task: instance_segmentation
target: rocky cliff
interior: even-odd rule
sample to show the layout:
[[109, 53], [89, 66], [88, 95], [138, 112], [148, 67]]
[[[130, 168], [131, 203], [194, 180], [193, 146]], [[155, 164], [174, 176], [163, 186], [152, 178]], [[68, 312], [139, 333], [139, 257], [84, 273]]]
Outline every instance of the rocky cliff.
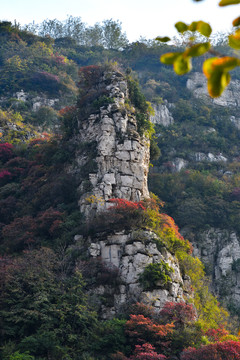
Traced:
[[234, 231], [212, 228], [202, 232], [198, 232], [192, 240], [194, 247], [194, 255], [200, 258], [204, 263], [207, 274], [211, 279], [211, 285], [212, 289], [225, 305], [236, 311], [239, 311], [240, 293], [240, 239]]
[[[186, 295], [190, 293], [189, 277], [182, 279], [177, 258], [164, 248], [158, 249], [156, 243], [157, 236], [151, 230], [122, 228], [117, 230], [109, 228], [91, 235], [91, 227], [97, 219], [98, 215], [105, 214], [110, 217], [112, 212], [107, 212], [111, 205], [110, 198], [120, 198], [135, 202], [142, 200], [149, 197], [147, 182], [149, 163], [149, 139], [145, 134], [140, 135], [134, 107], [130, 103], [127, 80], [119, 71], [106, 70], [99, 73], [91, 89], [87, 89], [88, 94], [95, 97], [90, 102], [97, 104], [104, 97], [105, 104], [99, 108], [93, 109], [90, 105], [87, 113], [78, 112], [78, 133], [76, 137], [80, 145], [76, 157], [76, 165], [72, 170], [79, 179], [79, 203], [81, 212], [85, 215], [89, 230], [87, 236], [75, 236], [76, 243], [83, 247], [89, 261], [101, 261], [110, 272], [117, 271], [117, 280], [109, 283], [94, 284], [90, 287], [89, 292], [98, 306], [103, 318], [110, 318], [131, 303], [141, 301], [161, 309], [166, 301], [184, 301]], [[144, 291], [139, 279], [147, 265], [158, 263], [160, 261], [169, 265], [172, 269], [170, 282], [154, 284], [151, 290]]]
[[[234, 167], [239, 161], [239, 132], [240, 106], [239, 99], [240, 83], [238, 79], [233, 79], [220, 98], [213, 99], [208, 95], [206, 78], [203, 74], [194, 72], [190, 74], [185, 83], [189, 93], [189, 99], [172, 100], [171, 108], [164, 100], [157, 110], [154, 122], [163, 126], [159, 127], [159, 144], [163, 155], [153, 169], [153, 191], [169, 205], [169, 212], [182, 228], [181, 233], [194, 244], [194, 254], [204, 263], [208, 275], [211, 281], [211, 288], [221, 301], [232, 310], [239, 312], [240, 293], [239, 288], [239, 250], [240, 242], [237, 224], [238, 209], [234, 206], [240, 200], [230, 195], [240, 187], [238, 181], [234, 182], [238, 177], [238, 170]], [[202, 184], [205, 170], [212, 180], [226, 185], [223, 197], [220, 189], [215, 189], [212, 193], [207, 191], [209, 183]], [[184, 231], [191, 226], [191, 217], [197, 219], [202, 210], [205, 215], [200, 227], [196, 220], [190, 231]], [[222, 213], [218, 212], [219, 203], [217, 199], [222, 197], [225, 202]], [[174, 125], [169, 124], [169, 114], [171, 110], [174, 118]], [[210, 220], [212, 213], [217, 214], [214, 220]], [[191, 182], [190, 178], [194, 173], [195, 179]], [[195, 205], [196, 215], [192, 217]], [[227, 218], [224, 224], [223, 213]], [[235, 218], [230, 225], [231, 217]], [[212, 207], [207, 205], [212, 202]], [[189, 212], [189, 218], [185, 217]], [[238, 139], [235, 144], [234, 139]], [[168, 126], [166, 130], [164, 126]]]
[[228, 107], [235, 107], [239, 108], [240, 106], [239, 96], [240, 86], [240, 80], [232, 80], [221, 96], [218, 98], [211, 98], [208, 93], [207, 88], [207, 81], [206, 77], [202, 74], [195, 71], [188, 80], [186, 85], [188, 89], [192, 91], [195, 97], [204, 99], [208, 102], [218, 105]]
[[167, 127], [173, 124], [174, 123], [174, 119], [171, 113], [171, 108], [172, 104], [169, 104], [166, 100], [162, 103], [158, 104], [153, 104], [152, 106], [154, 111], [154, 115], [152, 115], [150, 119], [153, 124], [159, 124], [164, 126]]

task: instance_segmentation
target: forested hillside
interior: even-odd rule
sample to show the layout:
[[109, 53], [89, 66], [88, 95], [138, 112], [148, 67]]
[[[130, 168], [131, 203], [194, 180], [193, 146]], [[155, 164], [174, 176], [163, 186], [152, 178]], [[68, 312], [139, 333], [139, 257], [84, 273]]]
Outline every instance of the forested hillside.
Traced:
[[[134, 43], [129, 43], [118, 22], [111, 20], [88, 27], [78, 18], [70, 17], [63, 22], [47, 20], [39, 25], [31, 24], [24, 28], [8, 22], [0, 22], [0, 279], [0, 355], [4, 360], [87, 359], [99, 359], [138, 360], [142, 359], [181, 360], [213, 359], [239, 359], [240, 347], [238, 332], [239, 324], [238, 285], [240, 254], [239, 236], [240, 182], [240, 164], [239, 141], [240, 135], [239, 74], [235, 69], [229, 95], [218, 102], [211, 101], [203, 91], [204, 82], [198, 74], [202, 62], [196, 61], [196, 73], [179, 77], [168, 67], [160, 63], [159, 57], [169, 49], [168, 45], [142, 39]], [[147, 149], [151, 137], [149, 188], [153, 193], [149, 199], [125, 198], [115, 194], [128, 194], [129, 181], [130, 169], [125, 174], [120, 167], [120, 175], [109, 172], [99, 185], [105, 198], [94, 193], [101, 166], [106, 170], [109, 159], [103, 166], [99, 159], [111, 142], [106, 141], [100, 153], [99, 139], [92, 129], [103, 129], [116, 144], [115, 167], [134, 161]], [[103, 243], [107, 238], [116, 250], [122, 236], [127, 239], [120, 257], [131, 264], [135, 256], [140, 265], [136, 272], [136, 284], [153, 302], [124, 302], [127, 287], [120, 275], [122, 270], [107, 262], [98, 254], [104, 254]], [[112, 204], [110, 210], [106, 208], [92, 218], [78, 208], [82, 204], [95, 213], [106, 201]], [[159, 293], [167, 299], [178, 295], [177, 301], [167, 301], [161, 306], [152, 298]], [[113, 298], [116, 293], [125, 305], [113, 312]], [[227, 52], [223, 38], [218, 38], [215, 45], [218, 51]], [[178, 44], [169, 46], [174, 52], [182, 46]], [[111, 119], [121, 121], [121, 126], [113, 125]], [[155, 124], [155, 133], [149, 120], [150, 116]], [[111, 200], [106, 189], [115, 196]], [[134, 166], [140, 180], [139, 169]], [[206, 278], [201, 258], [205, 264]], [[148, 164], [146, 155], [143, 164]], [[150, 102], [155, 110], [154, 117]]]

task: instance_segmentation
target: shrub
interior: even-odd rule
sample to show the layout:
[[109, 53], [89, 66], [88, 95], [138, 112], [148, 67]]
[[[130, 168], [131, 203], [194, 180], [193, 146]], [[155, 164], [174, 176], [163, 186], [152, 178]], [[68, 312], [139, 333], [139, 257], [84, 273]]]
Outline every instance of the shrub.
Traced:
[[155, 349], [151, 344], [147, 343], [146, 343], [142, 345], [136, 345], [135, 352], [133, 353], [135, 354], [130, 357], [130, 360], [163, 360], [167, 359], [166, 356], [159, 354], [154, 351]]
[[114, 99], [106, 96], [107, 95], [102, 95], [104, 96], [101, 96], [97, 99], [93, 101], [93, 107], [96, 109], [100, 109], [100, 107], [109, 105], [110, 104], [114, 103]]
[[240, 360], [240, 342], [232, 341], [226, 341], [220, 343], [218, 342], [214, 344], [210, 344], [205, 346], [203, 346], [198, 349], [194, 348], [185, 349], [181, 357], [181, 360], [214, 360], [212, 359], [221, 360]]
[[26, 352], [24, 353], [19, 353], [18, 351], [14, 353], [15, 354], [10, 355], [9, 360], [34, 360], [34, 357], [30, 355], [28, 355], [30, 354]]
[[174, 271], [168, 264], [161, 260], [161, 261], [157, 263], [153, 263], [146, 266], [143, 272], [140, 276], [139, 280], [144, 289], [145, 290], [149, 290], [159, 286], [163, 286], [167, 284], [167, 283], [171, 281], [171, 277], [170, 276], [173, 271]]
[[8, 143], [4, 143], [0, 144], [0, 161], [4, 163], [5, 162], [9, 160], [9, 159], [13, 157], [13, 145]]
[[182, 327], [182, 326], [193, 322], [196, 321], [197, 315], [196, 311], [193, 306], [192, 304], [187, 304], [183, 302], [176, 303], [174, 302], [167, 302], [162, 309], [159, 314], [160, 320], [164, 322], [165, 323], [169, 323], [173, 322], [176, 328], [177, 327]]
[[79, 70], [79, 86], [88, 88], [92, 86], [97, 82], [99, 78], [102, 73], [102, 69], [100, 66], [92, 65], [88, 65], [90, 66], [81, 67]]

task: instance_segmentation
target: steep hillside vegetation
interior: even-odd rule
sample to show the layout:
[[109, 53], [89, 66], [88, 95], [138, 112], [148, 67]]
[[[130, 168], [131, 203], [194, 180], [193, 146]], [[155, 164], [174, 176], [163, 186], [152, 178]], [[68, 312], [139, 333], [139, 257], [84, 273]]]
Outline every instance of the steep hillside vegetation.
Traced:
[[[0, 162], [0, 210], [1, 218], [0, 301], [1, 355], [3, 359], [19, 360], [68, 359], [174, 359], [190, 360], [223, 356], [230, 359], [238, 359], [239, 353], [238, 322], [232, 317], [229, 323], [228, 314], [209, 291], [209, 284], [204, 274], [204, 266], [198, 258], [191, 255], [192, 247], [182, 236], [170, 215], [174, 217], [181, 229], [195, 245], [195, 251], [207, 264], [206, 270], [213, 280], [212, 286], [222, 299], [227, 299], [231, 311], [236, 315], [240, 251], [235, 251], [238, 244], [239, 202], [238, 104], [228, 107], [224, 101], [220, 104], [213, 103], [203, 94], [196, 94], [191, 87], [202, 88], [193, 77], [190, 87], [187, 76], [177, 78], [172, 71], [159, 63], [159, 56], [167, 47], [147, 42], [125, 44], [117, 49], [102, 43], [97, 46], [82, 44], [69, 37], [55, 38], [36, 36], [8, 23], [0, 23], [2, 75]], [[145, 178], [148, 170], [144, 166], [144, 177], [139, 171], [139, 163], [149, 145], [148, 140], [152, 136], [157, 141], [162, 153], [158, 160], [154, 160], [150, 180], [151, 189], [166, 203], [162, 213], [163, 202], [154, 197], [148, 198]], [[135, 78], [137, 74], [146, 97], [160, 113], [155, 135], [149, 122], [150, 108], [140, 90]], [[113, 60], [117, 57], [127, 76], [108, 63], [104, 68], [93, 65], [105, 58]], [[77, 105], [77, 68], [80, 64], [80, 81]], [[131, 292], [143, 303], [134, 304], [134, 298], [127, 298]], [[160, 154], [156, 146], [152, 145], [152, 154], [157, 158]], [[226, 288], [230, 280], [235, 283], [233, 291]], [[133, 173], [129, 161], [138, 165]], [[116, 298], [122, 306], [116, 308]], [[51, 134], [41, 132], [46, 128]], [[144, 188], [138, 184], [144, 180]], [[82, 214], [79, 210], [79, 198]]]

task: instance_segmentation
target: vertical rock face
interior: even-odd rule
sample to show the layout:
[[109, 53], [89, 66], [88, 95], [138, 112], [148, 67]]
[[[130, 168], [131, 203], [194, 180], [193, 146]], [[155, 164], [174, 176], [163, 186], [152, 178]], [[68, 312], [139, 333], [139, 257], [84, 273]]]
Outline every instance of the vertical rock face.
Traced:
[[[94, 84], [94, 91], [90, 88], [87, 94], [95, 94], [87, 114], [83, 107], [84, 116], [78, 115], [78, 127], [79, 133], [77, 137], [80, 144], [76, 159], [75, 171], [79, 179], [80, 198], [79, 203], [81, 211], [85, 216], [90, 229], [99, 214], [105, 211], [105, 216], [111, 216], [111, 211], [108, 211], [110, 198], [120, 198], [136, 202], [149, 197], [147, 182], [149, 163], [149, 140], [144, 136], [139, 136], [137, 125], [134, 109], [129, 102], [127, 82], [121, 73], [114, 71], [104, 71]], [[110, 318], [114, 316], [131, 303], [141, 301], [161, 309], [167, 301], [184, 301], [184, 295], [191, 293], [188, 278], [182, 279], [177, 259], [163, 247], [159, 250], [156, 244], [156, 235], [149, 230], [139, 229], [122, 229], [114, 230], [108, 228], [94, 235], [89, 234], [84, 238], [80, 236], [75, 239], [83, 245], [88, 256], [88, 265], [83, 265], [83, 271], [87, 266], [91, 269], [100, 262], [105, 270], [99, 270], [96, 274], [96, 278], [100, 279], [92, 284], [89, 290], [100, 313], [103, 318]], [[156, 263], [161, 261], [172, 268], [171, 280], [164, 284], [158, 283], [153, 285], [151, 289], [145, 290], [141, 284], [140, 277], [147, 265]], [[107, 276], [101, 280], [101, 275], [107, 269]], [[94, 110], [94, 104], [98, 104], [105, 103]], [[117, 279], [113, 276], [117, 271]]]
[[207, 274], [212, 277], [212, 286], [215, 293], [220, 296], [226, 305], [233, 305], [234, 307], [239, 309], [240, 299], [240, 240], [236, 233], [228, 230], [222, 230], [213, 228], [198, 234], [198, 238], [193, 242], [195, 255], [199, 257], [203, 262], [206, 268]]
[[166, 103], [160, 104], [153, 104], [152, 106], [154, 110], [154, 116], [151, 116], [151, 122], [154, 124], [159, 124], [164, 126], [167, 127], [173, 124], [174, 122], [173, 116], [169, 110], [167, 101], [164, 102]]
[[[155, 240], [157, 236], [153, 232], [141, 229], [129, 231], [119, 231], [112, 234], [98, 234], [94, 237], [88, 238], [89, 243], [88, 250], [90, 258], [95, 259], [100, 257], [107, 266], [110, 274], [114, 269], [118, 271], [118, 281], [114, 285], [112, 281], [108, 285], [102, 284], [94, 287], [90, 292], [93, 295], [97, 295], [102, 297], [103, 301], [99, 303], [99, 309], [103, 318], [110, 318], [120, 312], [126, 310], [126, 306], [130, 304], [138, 301], [154, 307], [158, 310], [162, 308], [167, 301], [177, 302], [184, 301], [188, 297], [191, 292], [190, 287], [190, 282], [187, 276], [183, 279], [180, 272], [177, 259], [164, 248], [160, 251], [157, 247]], [[172, 268], [171, 281], [165, 284], [157, 283], [150, 290], [146, 290], [139, 282], [140, 276], [147, 265], [159, 263], [161, 260]]]
[[207, 81], [203, 74], [196, 72], [194, 72], [190, 78], [187, 81], [186, 85], [189, 90], [191, 90], [196, 98], [202, 98], [217, 105], [229, 107], [236, 107], [236, 108], [240, 107], [239, 97], [240, 85], [240, 81], [238, 80], [232, 80], [230, 84], [219, 98], [213, 98], [215, 99], [210, 98], [210, 97], [207, 91]]
[[[149, 196], [147, 182], [149, 163], [149, 140], [143, 136], [140, 136], [137, 131], [137, 122], [134, 113], [134, 109], [128, 110], [124, 103], [128, 100], [128, 96], [127, 81], [120, 72], [104, 72], [95, 86], [103, 92], [105, 97], [109, 103], [92, 113], [85, 120], [79, 119], [79, 142], [82, 144], [91, 144], [92, 155], [87, 147], [78, 153], [77, 163], [84, 169], [85, 165], [89, 164], [89, 159], [94, 165], [80, 185], [81, 197], [79, 202], [81, 210], [88, 217], [95, 211], [101, 210], [107, 206], [107, 201], [112, 198], [122, 198], [133, 201], [138, 201]], [[90, 195], [99, 201], [92, 202], [88, 200]], [[90, 191], [85, 191], [84, 187], [87, 180]]]

